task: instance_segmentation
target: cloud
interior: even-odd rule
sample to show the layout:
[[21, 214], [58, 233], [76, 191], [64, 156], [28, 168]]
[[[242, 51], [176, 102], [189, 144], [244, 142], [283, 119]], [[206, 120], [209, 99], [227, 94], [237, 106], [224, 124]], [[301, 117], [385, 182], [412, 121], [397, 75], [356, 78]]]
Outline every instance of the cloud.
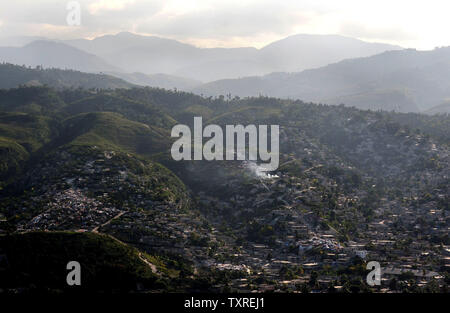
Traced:
[[100, 12], [101, 11], [121, 11], [126, 8], [126, 7], [135, 3], [135, 0], [98, 0], [88, 5], [88, 7], [89, 13], [94, 15]]
[[319, 10], [310, 0], [302, 1], [302, 7], [294, 0], [275, 1], [269, 0], [229, 0], [225, 1], [211, 0], [79, 0], [81, 7], [81, 27], [72, 27], [66, 24], [67, 9], [66, 5], [68, 1], [46, 0], [38, 1], [18, 0], [9, 2], [0, 14], [0, 18], [5, 20], [6, 27], [0, 28], [0, 34], [17, 35], [46, 36], [52, 38], [61, 36], [65, 38], [90, 37], [111, 33], [126, 31], [156, 35], [192, 42], [200, 42], [205, 44], [213, 42], [224, 44], [231, 43], [238, 44], [248, 42], [251, 46], [255, 41], [252, 37], [258, 38], [257, 42], [265, 38], [277, 38], [292, 34], [297, 27], [306, 23], [311, 19], [312, 11]]
[[295, 33], [330, 34], [336, 33], [368, 40], [386, 41], [399, 44], [407, 42], [421, 47], [447, 44], [448, 40], [445, 32], [450, 27], [450, 23], [446, 15], [450, 7], [448, 1], [430, 0], [426, 2], [410, 0], [380, 0], [373, 2], [354, 0], [175, 0], [78, 0], [81, 6], [81, 26], [73, 27], [67, 25], [66, 19], [68, 12], [66, 6], [69, 0], [16, 0], [3, 2], [0, 12], [0, 36], [41, 36], [64, 39], [83, 37], [92, 37], [126, 31], [162, 36], [207, 46], [218, 44], [222, 46], [230, 46], [243, 45], [247, 46], [262, 45]]
[[339, 32], [343, 35], [359, 38], [379, 40], [395, 41], [412, 40], [419, 38], [417, 34], [418, 33], [410, 32], [399, 26], [386, 26], [382, 27], [372, 26], [367, 26], [357, 22], [346, 22], [342, 24]]
[[192, 11], [174, 15], [169, 12], [163, 12], [141, 22], [137, 30], [141, 32], [179, 37], [194, 36], [201, 38], [206, 38], [210, 37], [217, 38], [231, 37], [238, 36], [243, 37], [262, 34], [263, 33], [288, 33], [292, 31], [296, 25], [308, 22], [308, 17], [306, 13], [292, 10], [282, 5], [260, 1], [251, 5], [245, 4], [238, 5], [236, 2], [228, 2], [219, 6]]
[[51, 0], [33, 1], [20, 0], [16, 1], [9, 1], [2, 4], [2, 8], [0, 11], [0, 18], [4, 20], [7, 23], [19, 25], [35, 24], [38, 23], [60, 25], [65, 24], [65, 18], [67, 13], [66, 8], [66, 2], [56, 2]]
[[42, 0], [38, 1], [28, 0], [16, 0], [3, 4], [0, 13], [0, 19], [4, 20], [4, 27], [0, 28], [0, 35], [7, 36], [32, 36], [37, 35], [51, 38], [63, 35], [61, 39], [79, 37], [90, 37], [107, 33], [115, 33], [123, 31], [132, 30], [138, 20], [149, 17], [156, 13], [163, 8], [164, 0], [153, 0], [149, 1], [137, 0], [79, 0], [81, 8], [81, 27], [75, 27], [67, 25], [66, 18], [69, 12], [66, 6], [69, 1], [49, 0]]

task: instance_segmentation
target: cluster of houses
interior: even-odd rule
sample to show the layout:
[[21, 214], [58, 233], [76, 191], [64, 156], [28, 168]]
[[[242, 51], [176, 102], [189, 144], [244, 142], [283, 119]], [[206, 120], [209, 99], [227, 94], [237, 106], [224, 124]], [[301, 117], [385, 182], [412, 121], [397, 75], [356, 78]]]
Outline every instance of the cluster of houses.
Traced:
[[[312, 270], [322, 273], [319, 280], [324, 286], [328, 283], [340, 280], [338, 275], [323, 274], [330, 268], [336, 270], [351, 266], [356, 258], [365, 262], [376, 261], [381, 264], [383, 287], [378, 291], [386, 292], [393, 291], [386, 287], [392, 278], [402, 279], [409, 272], [419, 286], [424, 286], [431, 281], [436, 281], [442, 286], [444, 279], [443, 273], [449, 269], [448, 245], [433, 244], [430, 238], [448, 238], [448, 213], [433, 201], [420, 205], [413, 209], [411, 205], [415, 198], [381, 198], [378, 207], [370, 219], [366, 219], [352, 208], [348, 203], [358, 204], [365, 195], [364, 191], [356, 190], [346, 195], [341, 193], [336, 200], [336, 205], [348, 220], [354, 219], [361, 223], [355, 223], [355, 230], [351, 239], [342, 240], [339, 230], [334, 229], [331, 224], [324, 228], [320, 227], [322, 219], [312, 208], [316, 204], [323, 204], [323, 195], [317, 186], [336, 187], [336, 183], [317, 172], [310, 177], [304, 177], [300, 180], [281, 172], [265, 179], [256, 179], [251, 188], [241, 190], [237, 187], [234, 196], [228, 201], [223, 200], [202, 192], [198, 193], [200, 206], [216, 208], [218, 217], [233, 209], [236, 228], [245, 231], [239, 234], [245, 237], [246, 226], [240, 224], [240, 220], [248, 222], [244, 217], [253, 214], [252, 220], [271, 227], [275, 233], [276, 241], [262, 244], [254, 243], [243, 244], [239, 252], [230, 257], [229, 265], [245, 265], [252, 269], [250, 276], [233, 281], [233, 288], [244, 291], [249, 291], [249, 282], [257, 280], [261, 273], [273, 284], [262, 283], [257, 286], [253, 286], [253, 290], [266, 291], [288, 286], [292, 287], [307, 281]], [[294, 279], [284, 281], [279, 273], [281, 267], [302, 268], [305, 273]], [[223, 263], [208, 261], [208, 265], [223, 269]], [[445, 191], [435, 190], [436, 197], [445, 197]], [[227, 181], [227, 186], [239, 186], [237, 181]], [[259, 214], [266, 209], [267, 214]]]
[[[281, 170], [264, 177], [254, 177], [244, 185], [239, 175], [223, 180], [224, 187], [233, 189], [233, 196], [226, 198], [207, 192], [197, 192], [192, 209], [186, 209], [178, 203], [156, 201], [149, 197], [145, 185], [131, 180], [129, 170], [123, 166], [115, 167], [111, 161], [115, 152], [100, 152], [93, 158], [88, 158], [70, 167], [70, 172], [61, 173], [57, 185], [41, 186], [45, 190], [34, 203], [45, 203], [44, 211], [18, 226], [20, 231], [66, 229], [105, 232], [150, 252], [175, 254], [193, 262], [194, 267], [242, 273], [232, 280], [231, 288], [242, 291], [261, 291], [294, 289], [310, 280], [312, 272], [319, 273], [318, 285], [324, 288], [333, 282], [339, 281], [338, 271], [352, 266], [356, 259], [379, 262], [383, 268], [382, 277], [384, 291], [390, 291], [385, 286], [394, 277], [405, 277], [405, 273], [423, 285], [432, 280], [443, 282], [442, 271], [449, 269], [449, 247], [440, 243], [433, 244], [432, 238], [448, 238], [448, 211], [437, 206], [434, 199], [421, 204], [417, 196], [381, 198], [370, 219], [366, 218], [356, 208], [367, 193], [358, 189], [345, 193], [337, 191], [333, 210], [326, 195], [338, 190], [337, 182], [323, 174], [324, 164], [318, 163], [303, 168], [301, 178]], [[132, 190], [122, 202], [116, 202], [112, 194], [125, 189]], [[249, 233], [249, 224], [264, 226], [260, 234], [253, 234], [257, 239], [253, 240]], [[343, 238], [342, 222], [354, 222], [349, 237]], [[292, 268], [297, 274], [288, 279], [279, 273]], [[222, 228], [224, 215], [231, 220], [232, 229]], [[434, 197], [445, 197], [445, 191], [436, 190]], [[333, 218], [341, 222], [330, 222], [331, 211], [338, 216]], [[306, 153], [314, 154], [314, 147], [306, 147]], [[49, 164], [49, 172], [59, 164]], [[61, 162], [72, 157], [60, 156]], [[238, 170], [245, 171], [247, 167], [241, 166]], [[203, 215], [207, 211], [207, 218]]]
[[89, 231], [111, 219], [121, 211], [114, 207], [109, 207], [102, 202], [95, 198], [91, 198], [87, 196], [79, 189], [70, 188], [63, 191], [55, 192], [52, 196], [52, 201], [47, 203], [44, 212], [37, 215], [27, 222], [19, 225], [18, 231], [31, 230], [61, 230], [68, 229], [84, 231]]

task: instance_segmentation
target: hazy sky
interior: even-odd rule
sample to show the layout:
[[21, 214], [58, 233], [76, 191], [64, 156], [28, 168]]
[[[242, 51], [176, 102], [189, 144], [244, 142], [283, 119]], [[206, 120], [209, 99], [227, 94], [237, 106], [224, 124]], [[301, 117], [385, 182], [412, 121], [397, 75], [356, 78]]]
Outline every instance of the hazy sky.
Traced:
[[0, 12], [0, 36], [40, 36], [63, 39], [84, 37], [88, 38], [125, 31], [171, 38], [205, 47], [219, 46], [224, 47], [249, 46], [261, 47], [273, 41], [298, 33], [323, 34], [339, 34], [371, 41], [386, 42], [421, 49], [431, 49], [437, 46], [450, 46], [450, 1], [379, 0], [375, 1], [357, 0], [181, 0], [82, 0], [78, 1], [81, 7], [81, 26], [68, 26], [66, 20], [68, 12], [67, 7], [68, 0], [2, 0]]

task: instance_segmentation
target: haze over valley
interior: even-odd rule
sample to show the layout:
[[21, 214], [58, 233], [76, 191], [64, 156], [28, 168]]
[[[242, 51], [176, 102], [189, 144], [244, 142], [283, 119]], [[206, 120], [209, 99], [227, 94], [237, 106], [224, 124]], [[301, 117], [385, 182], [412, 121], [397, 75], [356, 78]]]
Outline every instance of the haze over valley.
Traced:
[[85, 39], [60, 41], [39, 40], [30, 42], [21, 47], [0, 47], [0, 57], [5, 62], [34, 67], [70, 69], [86, 72], [106, 74], [120, 78], [132, 84], [188, 91], [207, 96], [229, 95], [243, 97], [261, 95], [338, 105], [343, 104], [363, 109], [409, 112], [444, 113], [448, 109], [447, 100], [450, 96], [446, 82], [450, 76], [450, 48], [442, 48], [429, 51], [419, 51], [386, 44], [372, 43], [336, 35], [294, 35], [260, 48], [200, 48], [169, 39], [125, 33], [114, 35], [106, 35], [90, 40]]

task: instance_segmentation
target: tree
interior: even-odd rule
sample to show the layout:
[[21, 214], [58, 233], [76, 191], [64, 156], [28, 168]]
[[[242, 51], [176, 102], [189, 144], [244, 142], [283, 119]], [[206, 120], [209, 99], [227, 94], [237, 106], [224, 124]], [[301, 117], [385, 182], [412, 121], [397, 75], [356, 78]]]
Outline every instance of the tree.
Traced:
[[318, 273], [316, 271], [312, 271], [310, 275], [309, 285], [313, 287], [316, 286], [318, 277]]

